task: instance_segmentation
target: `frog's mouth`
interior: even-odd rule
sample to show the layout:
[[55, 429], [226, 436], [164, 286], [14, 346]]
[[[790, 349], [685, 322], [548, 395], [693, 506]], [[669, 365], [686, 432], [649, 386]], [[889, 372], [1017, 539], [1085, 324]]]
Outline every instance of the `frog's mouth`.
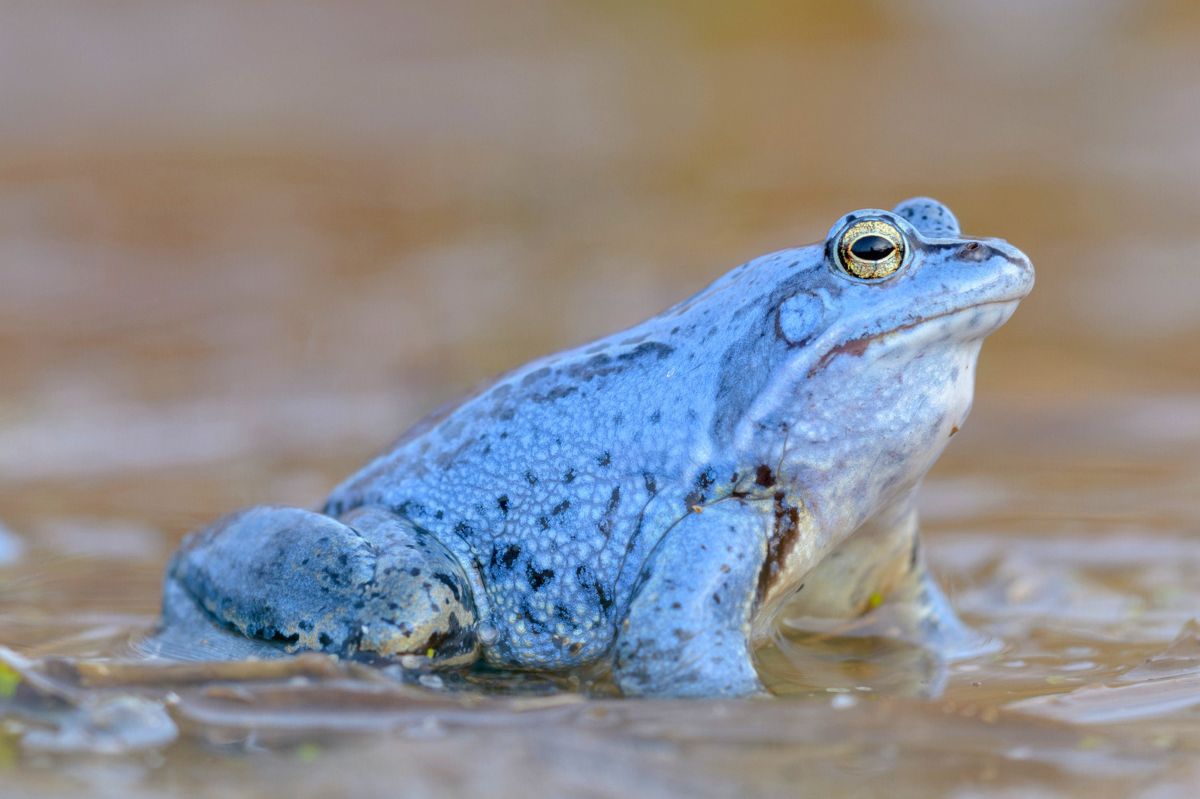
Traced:
[[[1016, 309], [1021, 297], [1016, 297], [955, 307], [915, 319], [898, 326], [849, 339], [828, 349], [808, 371], [808, 376], [813, 377], [835, 358], [842, 355], [862, 357], [872, 345], [903, 341], [917, 348], [941, 341], [956, 339], [966, 342], [982, 339], [1003, 325]], [[974, 317], [963, 323], [954, 323], [958, 317]], [[914, 341], [913, 336], [921, 340]]]

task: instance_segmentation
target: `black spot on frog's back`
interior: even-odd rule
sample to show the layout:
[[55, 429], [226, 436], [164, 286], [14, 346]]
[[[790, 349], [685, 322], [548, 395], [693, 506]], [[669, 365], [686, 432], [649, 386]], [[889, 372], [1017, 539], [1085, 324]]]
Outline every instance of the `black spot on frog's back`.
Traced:
[[529, 388], [550, 375], [552, 370], [548, 367], [542, 367], [525, 375], [520, 382], [521, 388]]
[[585, 360], [576, 362], [561, 368], [561, 374], [573, 381], [589, 382], [595, 379], [623, 372], [635, 364], [651, 361], [661, 361], [674, 353], [674, 347], [661, 342], [645, 341], [632, 348], [613, 354], [608, 351], [598, 352]]
[[531, 561], [526, 566], [526, 578], [531, 588], [536, 591], [540, 590], [543, 586], [554, 579], [556, 572], [552, 569], [538, 570]]
[[506, 546], [499, 546], [493, 547], [489, 564], [493, 570], [501, 568], [506, 569], [512, 569], [519, 558], [522, 550], [517, 544], [511, 544]]
[[612, 607], [613, 601], [612, 596], [589, 566], [581, 565], [576, 568], [576, 582], [586, 595], [589, 594], [594, 597], [602, 612], [606, 612]]
[[644, 342], [635, 347], [633, 350], [625, 352], [618, 356], [618, 360], [626, 362], [636, 361], [643, 358], [652, 357], [657, 360], [662, 360], [671, 355], [674, 351], [674, 347], [660, 342]]
[[620, 485], [613, 487], [603, 515], [597, 524], [598, 531], [606, 541], [613, 532], [615, 522], [615, 518], [620, 505], [621, 497]]

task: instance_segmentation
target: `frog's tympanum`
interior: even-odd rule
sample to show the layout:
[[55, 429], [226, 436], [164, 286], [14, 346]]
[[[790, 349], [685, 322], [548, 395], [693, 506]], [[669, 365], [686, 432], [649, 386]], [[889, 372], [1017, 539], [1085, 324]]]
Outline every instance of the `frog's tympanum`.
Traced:
[[506, 670], [607, 670], [625, 695], [742, 695], [762, 691], [751, 653], [784, 602], [808, 617], [856, 617], [888, 597], [913, 603], [914, 628], [932, 648], [954, 648], [967, 633], [927, 573], [919, 544], [913, 492], [968, 414], [980, 342], [1005, 322], [1034, 283], [1031, 263], [1001, 239], [963, 237], [953, 213], [933, 200], [919, 197], [888, 210], [860, 210], [838, 219], [825, 242], [769, 254], [735, 268], [698, 294], [633, 328], [515, 369], [463, 401], [426, 419], [334, 491], [320, 512], [262, 505], [232, 514], [188, 538], [170, 563], [165, 587], [164, 633], [236, 655], [268, 655], [308, 650], [437, 666], [475, 662]]

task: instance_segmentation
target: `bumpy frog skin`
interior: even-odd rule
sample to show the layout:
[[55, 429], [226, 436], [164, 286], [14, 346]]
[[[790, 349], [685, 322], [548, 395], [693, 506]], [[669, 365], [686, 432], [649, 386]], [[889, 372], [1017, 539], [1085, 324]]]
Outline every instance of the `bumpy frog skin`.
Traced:
[[918, 544], [913, 492], [969, 412], [980, 342], [1005, 322], [1033, 285], [1032, 265], [1022, 253], [1001, 240], [964, 238], [951, 211], [933, 200], [917, 197], [890, 211], [862, 209], [837, 221], [827, 242], [765, 255], [736, 268], [693, 297], [631, 329], [515, 369], [474, 395], [418, 424], [393, 447], [335, 490], [320, 513], [266, 505], [236, 513], [187, 538], [168, 568], [161, 638], [198, 655], [269, 656], [304, 649], [459, 666], [480, 657], [493, 667], [530, 671], [606, 667], [626, 695], [741, 695], [762, 691], [750, 650], [785, 600], [812, 617], [854, 617], [886, 598], [907, 599], [916, 609], [914, 626], [930, 646], [950, 651], [969, 635], [927, 574]]

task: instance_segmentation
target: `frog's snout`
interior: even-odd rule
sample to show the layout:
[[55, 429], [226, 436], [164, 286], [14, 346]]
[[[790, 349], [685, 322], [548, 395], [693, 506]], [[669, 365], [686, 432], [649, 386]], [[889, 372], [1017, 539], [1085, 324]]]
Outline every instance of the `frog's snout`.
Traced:
[[972, 245], [977, 245], [977, 250], [983, 257], [978, 260], [1000, 259], [1005, 262], [1002, 272], [1005, 282], [1009, 284], [1012, 293], [1018, 299], [1027, 295], [1034, 288], [1035, 272], [1031, 260], [1018, 248], [1001, 239], [989, 238], [971, 242], [964, 246], [964, 251]]
[[1032, 265], [1028, 257], [1020, 250], [1003, 239], [995, 238], [987, 238], [975, 242], [990, 250], [990, 254], [1001, 258], [1018, 267], [1022, 267], [1032, 271]]

